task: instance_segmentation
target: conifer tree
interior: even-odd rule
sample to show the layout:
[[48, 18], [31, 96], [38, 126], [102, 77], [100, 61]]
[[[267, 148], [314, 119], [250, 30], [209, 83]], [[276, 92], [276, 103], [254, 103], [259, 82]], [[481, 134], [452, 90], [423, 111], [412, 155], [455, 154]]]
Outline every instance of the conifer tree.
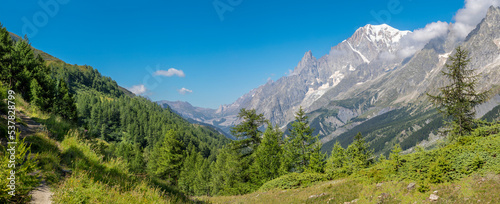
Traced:
[[326, 156], [323, 152], [321, 152], [322, 143], [317, 139], [317, 140], [313, 146], [313, 147], [309, 160], [309, 162], [307, 170], [311, 172], [322, 173], [324, 173], [326, 162], [325, 160]]
[[261, 141], [261, 137], [262, 133], [259, 129], [262, 125], [266, 123], [267, 121], [262, 114], [257, 114], [255, 109], [250, 109], [252, 110], [247, 110], [243, 108], [240, 111], [237, 117], [244, 120], [242, 122], [231, 129], [231, 134], [241, 140], [233, 141], [233, 147], [241, 152], [242, 156], [247, 156], [251, 155], [256, 148], [257, 148]]
[[373, 154], [373, 150], [370, 150], [368, 145], [363, 138], [361, 133], [357, 133], [352, 144], [349, 145], [346, 151], [348, 160], [349, 162], [349, 170], [356, 171], [360, 169], [368, 167], [370, 163], [369, 159], [371, 158]]
[[391, 158], [392, 169], [397, 172], [402, 165], [403, 163], [402, 158], [400, 154], [400, 153], [402, 150], [398, 142], [397, 144], [395, 144], [389, 156], [390, 160]]
[[11, 85], [11, 81], [13, 77], [11, 72], [12, 66], [12, 56], [13, 44], [12, 39], [9, 33], [4, 26], [0, 23], [0, 68], [1, 66], [0, 75], [0, 80], [6, 82], [6, 85], [7, 84]]
[[281, 148], [283, 132], [281, 132], [278, 126], [274, 127], [269, 123], [267, 128], [263, 135], [262, 142], [255, 152], [255, 159], [254, 166], [256, 175], [258, 180], [258, 184], [260, 185], [268, 181], [278, 177], [280, 174], [279, 169], [281, 165], [282, 155], [282, 146]]
[[282, 166], [282, 172], [302, 172], [308, 168], [309, 164], [311, 155], [314, 151], [315, 144], [318, 138], [312, 136], [313, 130], [309, 125], [305, 113], [301, 106], [295, 116], [295, 120], [292, 124], [292, 128], [288, 130], [290, 133], [289, 137], [285, 139], [284, 152], [284, 156]]
[[158, 162], [157, 167], [156, 174], [162, 178], [167, 180], [174, 184], [177, 184], [177, 180], [182, 166], [183, 156], [183, 144], [178, 140], [177, 135], [175, 131], [171, 129], [166, 134], [159, 152]]
[[474, 121], [475, 113], [474, 107], [486, 101], [488, 97], [488, 92], [478, 92], [476, 88], [478, 77], [469, 66], [470, 60], [468, 56], [469, 52], [463, 49], [460, 46], [455, 49], [455, 54], [449, 58], [451, 64], [446, 64], [447, 71], [442, 71], [442, 73], [448, 80], [450, 84], [444, 87], [440, 88], [440, 95], [433, 95], [427, 94], [432, 102], [437, 106], [439, 111], [446, 117], [452, 120], [451, 124], [453, 133], [460, 136], [471, 132], [475, 125]]
[[333, 178], [342, 176], [344, 164], [346, 161], [346, 153], [344, 148], [342, 148], [342, 147], [338, 141], [337, 140], [332, 149], [331, 155], [330, 156], [327, 160], [327, 162], [325, 170], [327, 174], [328, 174]]

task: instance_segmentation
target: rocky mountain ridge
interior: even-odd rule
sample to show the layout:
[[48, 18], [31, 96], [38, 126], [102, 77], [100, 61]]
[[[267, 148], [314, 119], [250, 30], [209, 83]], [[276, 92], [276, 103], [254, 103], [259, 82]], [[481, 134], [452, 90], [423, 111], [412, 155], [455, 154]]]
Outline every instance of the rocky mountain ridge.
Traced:
[[[494, 88], [494, 93], [498, 92], [500, 73], [500, 8], [490, 7], [485, 18], [477, 26], [463, 41], [458, 41], [454, 29], [449, 29], [446, 35], [433, 38], [420, 50], [405, 59], [397, 53], [404, 48], [400, 44], [411, 32], [398, 30], [386, 25], [367, 25], [359, 29], [349, 38], [331, 48], [329, 54], [318, 59], [313, 56], [311, 52], [307, 52], [291, 74], [274, 82], [270, 82], [255, 89], [241, 97], [233, 104], [222, 106], [204, 117], [191, 117], [192, 119], [215, 125], [224, 129], [239, 123], [236, 116], [240, 108], [253, 108], [276, 124], [284, 127], [293, 120], [294, 113], [300, 105], [307, 111], [311, 124], [321, 136], [323, 143], [330, 143], [337, 137], [344, 138], [343, 134], [351, 134], [349, 131], [363, 123], [368, 127], [367, 122], [378, 116], [390, 116], [389, 122], [405, 121], [401, 117], [407, 119], [405, 124], [397, 127], [375, 128], [370, 130], [378, 134], [367, 132], [369, 140], [378, 140], [393, 143], [397, 141], [403, 142], [410, 139], [413, 145], [430, 135], [429, 124], [436, 125], [433, 121], [437, 117], [424, 94], [429, 92], [433, 93], [439, 87], [443, 86], [446, 81], [440, 73], [456, 46], [460, 45], [470, 51], [471, 67], [481, 74], [479, 90]], [[497, 99], [478, 107], [478, 116], [484, 115], [498, 105]], [[421, 137], [414, 143], [412, 134], [424, 131], [426, 136]], [[175, 110], [187, 118], [191, 116], [182, 109]], [[384, 139], [379, 139], [383, 135], [391, 135]]]

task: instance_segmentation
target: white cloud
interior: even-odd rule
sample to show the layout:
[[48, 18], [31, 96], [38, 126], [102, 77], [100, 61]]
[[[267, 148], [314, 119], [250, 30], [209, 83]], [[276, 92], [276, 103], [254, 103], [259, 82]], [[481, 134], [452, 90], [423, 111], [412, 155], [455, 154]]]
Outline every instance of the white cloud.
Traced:
[[182, 88], [178, 90], [179, 93], [183, 95], [192, 93], [194, 91], [184, 88]]
[[156, 76], [158, 75], [170, 77], [175, 75], [181, 77], [185, 77], [185, 75], [183, 71], [182, 70], [178, 70], [174, 68], [171, 68], [165, 71], [166, 70], [158, 70], [153, 74]]
[[142, 84], [133, 86], [130, 88], [128, 90], [137, 95], [141, 95], [147, 92], [147, 91], [146, 87]]
[[404, 58], [408, 57], [412, 55], [417, 51], [422, 49], [429, 41], [435, 38], [445, 36], [448, 32], [449, 24], [446, 22], [437, 21], [439, 22], [434, 22], [426, 25], [425, 28], [415, 30], [402, 38], [400, 44], [401, 48], [398, 54], [400, 57]]
[[480, 22], [485, 16], [489, 7], [493, 5], [494, 6], [500, 6], [500, 0], [465, 0], [465, 7], [459, 10], [456, 14], [454, 18], [455, 19], [455, 23], [452, 28], [457, 34], [460, 39], [464, 39]]

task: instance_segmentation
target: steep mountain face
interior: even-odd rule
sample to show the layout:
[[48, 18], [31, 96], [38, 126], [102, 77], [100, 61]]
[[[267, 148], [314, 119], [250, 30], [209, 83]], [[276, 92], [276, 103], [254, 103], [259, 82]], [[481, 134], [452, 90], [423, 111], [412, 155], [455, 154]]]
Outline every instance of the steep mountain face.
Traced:
[[[238, 123], [236, 116], [240, 108], [255, 109], [276, 124], [286, 127], [294, 118], [294, 113], [300, 105], [308, 112], [309, 120], [324, 144], [324, 150], [330, 150], [335, 139], [344, 145], [348, 144], [357, 131], [361, 132], [377, 151], [387, 151], [391, 144], [399, 142], [407, 149], [419, 143], [432, 144], [438, 137], [436, 130], [443, 124], [440, 116], [427, 100], [426, 93], [434, 93], [448, 81], [440, 74], [458, 44], [470, 51], [471, 66], [480, 76], [478, 90], [484, 90], [492, 88], [494, 93], [498, 93], [500, 82], [500, 8], [491, 7], [483, 21], [462, 41], [457, 41], [457, 35], [451, 28], [446, 35], [431, 39], [423, 49], [404, 59], [399, 57], [398, 52], [404, 47], [399, 43], [412, 32], [398, 30], [387, 25], [367, 25], [357, 30], [353, 36], [332, 48], [329, 54], [318, 59], [313, 56], [311, 52], [307, 52], [291, 74], [276, 81], [265, 84], [241, 97], [233, 104], [221, 106], [218, 110], [204, 112], [203, 116], [188, 112], [195, 109], [171, 107], [187, 117], [226, 129]], [[493, 99], [477, 108], [479, 118], [499, 105], [500, 98], [497, 94]]]
[[234, 103], [229, 105], [223, 105], [215, 111], [197, 111], [191, 107], [174, 105], [169, 106], [186, 117], [202, 122], [225, 128], [235, 125], [239, 122], [236, 116], [241, 108], [255, 109], [273, 122], [282, 126], [293, 120], [295, 111], [301, 106], [306, 109], [328, 91], [334, 89], [339, 93], [348, 89], [353, 85], [373, 79], [397, 66], [403, 60], [391, 56], [395, 55], [399, 46], [400, 39], [410, 31], [400, 31], [387, 25], [382, 25], [367, 25], [357, 30], [353, 36], [332, 48], [329, 54], [318, 59], [314, 57], [310, 51], [305, 53], [303, 58], [289, 76], [281, 78], [275, 82], [271, 81], [255, 89], [241, 97]]
[[[322, 140], [325, 144], [324, 149], [328, 150], [333, 144], [334, 138], [347, 144], [355, 133], [353, 128], [361, 123], [364, 129], [356, 128], [356, 131], [362, 131], [373, 145], [380, 141], [385, 141], [377, 146], [379, 151], [395, 142], [405, 143], [407, 148], [415, 145], [422, 140], [436, 140], [430, 136], [435, 135], [430, 129], [437, 129], [436, 124], [441, 120], [427, 100], [425, 93], [437, 93], [438, 88], [444, 86], [448, 81], [441, 73], [450, 55], [452, 55], [455, 47], [459, 45], [470, 52], [470, 68], [474, 68], [479, 76], [477, 89], [481, 91], [492, 89], [492, 94], [498, 94], [500, 71], [500, 47], [497, 42], [500, 36], [500, 8], [491, 7], [486, 17], [468, 36], [463, 42], [455, 42], [454, 32], [449, 32], [446, 37], [433, 39], [420, 51], [416, 53], [409, 61], [395, 70], [382, 75], [377, 79], [368, 81], [364, 84], [360, 84], [341, 94], [327, 92], [321, 99], [316, 101], [317, 109], [310, 114], [313, 122], [323, 136]], [[494, 95], [490, 101], [477, 107], [477, 117], [481, 117], [500, 104], [499, 95]], [[339, 119], [346, 116], [339, 111], [359, 113], [346, 123]], [[370, 127], [374, 120], [386, 120], [385, 124], [393, 123], [393, 127], [387, 127], [382, 124]], [[335, 118], [340, 120], [335, 123]], [[332, 110], [338, 110], [332, 114]]]

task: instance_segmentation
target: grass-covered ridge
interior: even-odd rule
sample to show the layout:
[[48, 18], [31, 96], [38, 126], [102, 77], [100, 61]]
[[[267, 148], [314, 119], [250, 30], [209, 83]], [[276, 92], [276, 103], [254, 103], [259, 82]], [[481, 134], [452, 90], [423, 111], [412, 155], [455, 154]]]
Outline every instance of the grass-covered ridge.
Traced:
[[330, 175], [328, 171], [324, 174], [304, 173], [299, 174], [295, 173], [285, 175], [266, 183], [257, 191], [250, 194], [235, 196], [201, 197], [199, 198], [215, 203], [327, 203], [342, 203], [358, 199], [358, 203], [422, 203], [427, 202], [430, 195], [436, 191], [439, 198], [437, 203], [496, 203], [500, 198], [500, 123], [481, 126], [469, 135], [464, 136], [454, 142], [450, 142], [432, 150], [424, 150], [420, 148], [414, 153], [403, 155], [394, 150], [389, 158], [381, 158], [369, 168], [361, 169], [346, 177], [337, 177]]

